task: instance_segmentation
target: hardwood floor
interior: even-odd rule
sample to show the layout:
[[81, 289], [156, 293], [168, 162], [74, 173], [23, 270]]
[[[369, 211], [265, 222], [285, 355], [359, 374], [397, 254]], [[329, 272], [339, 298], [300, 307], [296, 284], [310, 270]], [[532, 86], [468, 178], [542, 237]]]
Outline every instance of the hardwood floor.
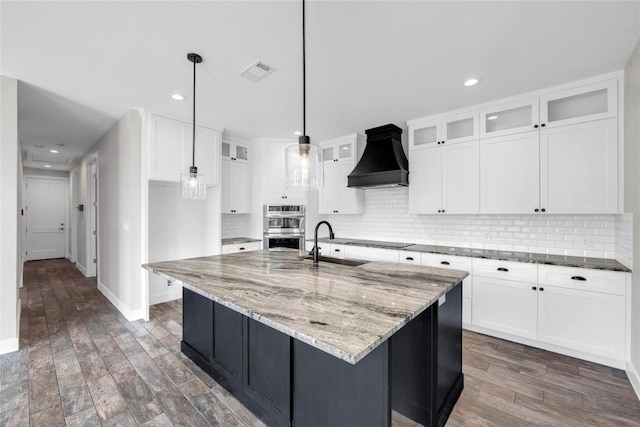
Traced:
[[[22, 305], [20, 351], [0, 356], [0, 426], [139, 426], [259, 426], [264, 425], [179, 351], [182, 318], [180, 301], [158, 304], [150, 309], [150, 322], [128, 322], [96, 288], [95, 279], [85, 279], [67, 260], [29, 261], [24, 270], [24, 287], [21, 291]], [[527, 425], [578, 426], [640, 426], [640, 403], [623, 371], [465, 331], [463, 339], [464, 353], [465, 389], [448, 422], [448, 426], [523, 426]], [[394, 413], [393, 426], [416, 426], [412, 422]]]

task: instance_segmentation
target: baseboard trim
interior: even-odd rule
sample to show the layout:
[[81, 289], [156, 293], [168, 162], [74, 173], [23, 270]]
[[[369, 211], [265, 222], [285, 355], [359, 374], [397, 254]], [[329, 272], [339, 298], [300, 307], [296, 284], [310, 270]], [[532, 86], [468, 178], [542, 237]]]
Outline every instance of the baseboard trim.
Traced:
[[132, 321], [144, 318], [144, 310], [140, 309], [136, 310], [132, 310], [125, 304], [109, 289], [100, 281], [98, 284], [98, 289], [120, 312], [124, 315], [127, 320]]
[[635, 392], [640, 400], [640, 376], [638, 372], [634, 366], [631, 362], [626, 362], [626, 372], [628, 377]]
[[85, 267], [83, 266], [78, 262], [76, 262], [75, 265], [78, 270], [86, 277], [88, 277], [87, 271]]
[[182, 286], [176, 286], [178, 289], [174, 290], [160, 294], [154, 295], [149, 295], [149, 304], [152, 305], [171, 301], [176, 300], [182, 298]]
[[18, 350], [19, 348], [19, 340], [16, 336], [15, 338], [11, 338], [3, 340], [0, 340], [0, 354], [3, 354], [13, 352]]

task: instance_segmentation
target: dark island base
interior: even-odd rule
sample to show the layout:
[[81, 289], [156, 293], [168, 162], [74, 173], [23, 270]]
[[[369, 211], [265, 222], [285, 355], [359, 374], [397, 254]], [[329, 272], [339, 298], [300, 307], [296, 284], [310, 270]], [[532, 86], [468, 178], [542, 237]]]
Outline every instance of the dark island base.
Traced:
[[446, 294], [446, 301], [430, 307], [360, 361], [354, 365], [264, 325], [186, 289], [183, 293], [183, 340], [181, 346], [182, 352], [229, 391], [269, 426], [287, 426], [294, 425], [307, 427], [346, 426], [391, 427], [391, 409], [425, 426], [444, 426], [463, 388], [462, 359], [462, 294], [460, 283]]

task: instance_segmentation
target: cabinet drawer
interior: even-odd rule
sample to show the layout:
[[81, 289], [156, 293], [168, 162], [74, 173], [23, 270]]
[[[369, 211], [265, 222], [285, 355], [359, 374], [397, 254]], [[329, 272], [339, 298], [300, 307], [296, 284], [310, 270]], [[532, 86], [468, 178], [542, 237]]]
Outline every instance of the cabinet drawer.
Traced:
[[341, 244], [331, 244], [330, 247], [330, 252], [327, 252], [327, 255], [333, 257], [337, 258], [344, 259], [345, 255], [345, 246]]
[[419, 265], [421, 265], [421, 255], [423, 255], [419, 252], [403, 251], [399, 251], [399, 256], [398, 261], [401, 263]]
[[358, 259], [370, 261], [377, 261], [398, 262], [398, 250], [392, 250], [366, 247], [350, 246], [345, 246], [345, 258]]
[[222, 247], [222, 254], [226, 254], [240, 252], [259, 250], [261, 249], [261, 242], [246, 242], [248, 243], [243, 243], [224, 245]]
[[422, 265], [426, 266], [452, 269], [466, 271], [472, 273], [473, 260], [470, 258], [448, 255], [435, 254], [427, 253], [423, 253], [421, 258], [422, 262]]
[[626, 273], [619, 272], [557, 266], [541, 265], [539, 268], [539, 284], [543, 284], [572, 289], [620, 295], [625, 295], [626, 279]]
[[516, 281], [533, 283], [537, 283], [537, 265], [535, 264], [496, 260], [480, 259], [473, 259], [473, 275], [478, 276], [502, 279]]

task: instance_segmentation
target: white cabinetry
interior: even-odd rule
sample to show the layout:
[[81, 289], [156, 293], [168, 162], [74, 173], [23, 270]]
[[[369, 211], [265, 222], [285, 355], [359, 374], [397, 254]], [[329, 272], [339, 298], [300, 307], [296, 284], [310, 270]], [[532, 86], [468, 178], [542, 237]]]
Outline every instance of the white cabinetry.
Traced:
[[469, 141], [477, 140], [479, 136], [478, 115], [478, 111], [473, 111], [447, 115], [443, 115], [433, 116], [422, 119], [418, 119], [408, 122], [409, 128], [409, 145], [410, 149], [415, 149], [426, 148], [438, 144]]
[[522, 263], [509, 263], [492, 260], [474, 259], [473, 272], [472, 323], [471, 329], [480, 332], [617, 367], [623, 366], [625, 358], [626, 314], [627, 274], [619, 272]]
[[263, 202], [268, 203], [305, 203], [305, 191], [299, 188], [293, 189], [286, 187], [285, 150], [287, 146], [299, 143], [294, 140], [285, 141], [277, 140], [259, 140], [252, 148], [261, 153], [260, 160], [263, 166], [264, 178], [262, 183], [264, 187], [263, 196]]
[[480, 112], [480, 134], [481, 138], [495, 137], [534, 130], [538, 129], [539, 111], [539, 100], [537, 97], [517, 101], [504, 104], [500, 104], [484, 108]]
[[[423, 253], [421, 256], [421, 265], [425, 266], [457, 270], [466, 271], [470, 274], [462, 281], [463, 303], [463, 324], [466, 325], [470, 324], [472, 320], [472, 302], [473, 279], [472, 274], [473, 268], [472, 264], [473, 259], [468, 257], [445, 255], [437, 254]], [[401, 257], [403, 253], [401, 250]]]
[[323, 148], [324, 186], [319, 191], [319, 214], [356, 214], [363, 213], [364, 207], [364, 190], [347, 187], [348, 176], [353, 170], [364, 150], [365, 144], [365, 137], [358, 134], [325, 142], [319, 145]]
[[464, 214], [479, 213], [479, 185], [478, 181], [479, 167], [479, 141], [471, 141], [458, 143], [438, 143], [434, 146], [410, 151], [410, 183], [409, 190], [410, 212], [434, 214], [439, 213]]
[[358, 259], [370, 261], [377, 261], [398, 262], [398, 250], [383, 249], [379, 248], [356, 246], [346, 245], [344, 247], [345, 253], [344, 257], [350, 259]]
[[603, 82], [579, 87], [540, 96], [540, 127], [556, 127], [615, 117], [617, 116], [617, 80], [611, 80]]
[[245, 243], [228, 244], [222, 246], [222, 254], [226, 254], [233, 253], [249, 251], [260, 250], [261, 248], [261, 242], [247, 242]]
[[222, 168], [221, 211], [223, 214], [250, 213], [250, 199], [251, 195], [249, 153], [249, 148], [247, 144], [238, 143], [224, 140], [222, 142]]
[[[154, 115], [148, 115], [147, 120], [150, 153], [149, 162], [149, 179], [153, 181], [159, 181], [180, 183], [180, 174], [189, 172], [189, 168], [192, 164], [192, 124]], [[207, 186], [215, 186], [220, 184], [220, 151], [221, 131], [196, 126], [195, 164], [198, 168], [198, 172], [205, 175]]]

